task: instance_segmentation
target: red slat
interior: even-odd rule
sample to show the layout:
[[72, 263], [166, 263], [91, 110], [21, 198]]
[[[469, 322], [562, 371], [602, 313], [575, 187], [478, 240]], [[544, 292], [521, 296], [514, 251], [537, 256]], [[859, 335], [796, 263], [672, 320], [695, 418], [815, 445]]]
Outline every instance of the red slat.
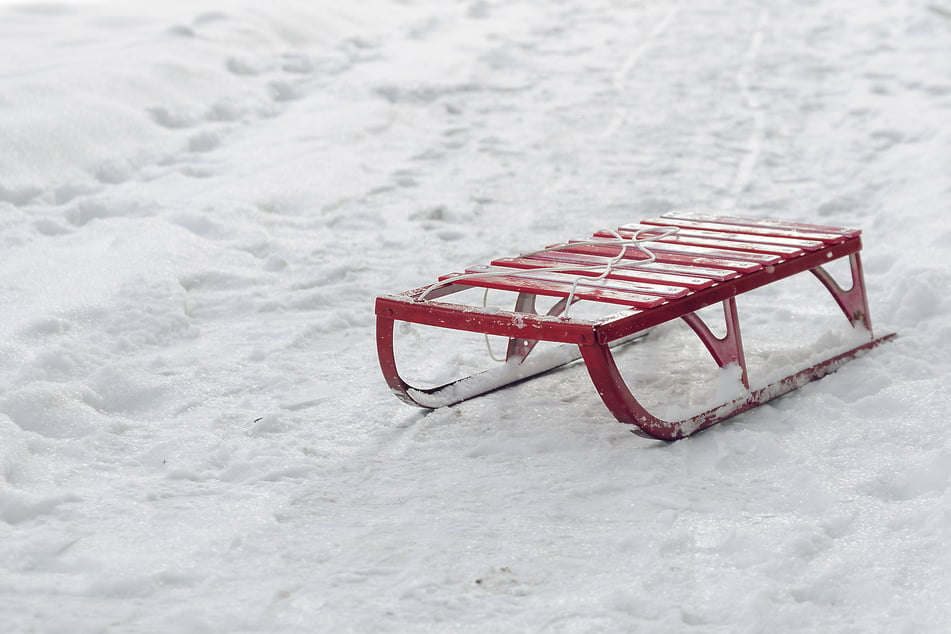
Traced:
[[[656, 272], [663, 274], [670, 274], [695, 278], [703, 278], [719, 282], [735, 278], [742, 274], [737, 271], [726, 269], [720, 269], [655, 261], [650, 263], [631, 263], [633, 270]], [[576, 257], [588, 260], [592, 258], [606, 262], [614, 258], [582, 253], [578, 253], [573, 249], [569, 251], [556, 251], [536, 254], [530, 257], [545, 259], [557, 259], [564, 262], [564, 258]], [[632, 258], [626, 258], [621, 262], [626, 262]], [[618, 255], [615, 250], [614, 255]]]
[[[649, 249], [652, 244], [663, 243], [680, 244], [713, 248], [744, 251], [745, 252], [771, 254], [786, 257], [794, 257], [803, 254], [804, 250], [798, 247], [750, 240], [734, 240], [724, 239], [719, 236], [711, 239], [703, 236], [692, 235], [688, 232], [679, 232], [675, 234], [644, 243]], [[635, 225], [630, 229], [623, 227], [618, 231], [625, 238], [634, 238], [640, 228]], [[597, 237], [607, 238], [614, 237], [608, 232], [598, 232]], [[654, 228], [645, 226], [644, 229]]]
[[722, 232], [726, 231], [749, 235], [802, 239], [818, 241], [825, 245], [839, 244], [845, 237], [838, 234], [807, 232], [789, 230], [764, 228], [712, 222], [708, 222], [662, 217], [644, 220], [641, 224]]
[[[519, 292], [528, 292], [540, 295], [559, 297], [566, 297], [571, 293], [572, 284], [568, 283], [529, 278], [521, 276], [500, 276], [469, 278], [458, 280], [457, 284], [476, 287]], [[611, 288], [604, 288], [595, 285], [580, 284], [576, 287], [575, 297], [580, 300], [596, 301], [629, 306], [636, 308], [653, 308], [663, 304], [666, 300], [660, 297], [644, 295]], [[439, 277], [440, 281], [452, 280], [461, 274], [452, 274]]]
[[[643, 224], [630, 224], [620, 227], [619, 231], [631, 231], [648, 230], [659, 231], [661, 226], [678, 228], [676, 237], [692, 237], [745, 242], [751, 242], [759, 244], [778, 245], [797, 248], [808, 251], [822, 249], [825, 243], [820, 239], [825, 236], [819, 236], [815, 239], [802, 239], [763, 234], [736, 232], [737, 226], [722, 226], [709, 223], [692, 223], [688, 221], [679, 222], [673, 221], [668, 224], [663, 225], [658, 222], [647, 221]], [[708, 227], [704, 229], [690, 229], [686, 225], [698, 225]], [[644, 233], [649, 237], [651, 233]]]
[[660, 297], [667, 299], [681, 297], [689, 293], [689, 289], [681, 287], [674, 287], [619, 280], [603, 279], [596, 280], [571, 274], [545, 271], [537, 271], [527, 272], [523, 269], [517, 269], [487, 266], [478, 266], [467, 269], [466, 272], [480, 274], [497, 272], [501, 274], [515, 277], [567, 284], [570, 288], [577, 281], [578, 286], [605, 288], [621, 292], [625, 292], [648, 296]]
[[829, 235], [847, 237], [856, 237], [861, 234], [861, 230], [853, 228], [797, 223], [775, 220], [716, 215], [691, 212], [671, 212], [663, 215], [661, 220], [668, 219], [717, 223], [723, 225], [738, 226], [768, 230], [788, 231], [804, 233], [812, 233], [825, 236], [828, 240]]
[[728, 259], [754, 262], [766, 265], [772, 265], [786, 259], [780, 256], [743, 250], [728, 250], [682, 244], [652, 242], [647, 248], [656, 253], [674, 253], [714, 259]]
[[[525, 273], [521, 275], [541, 279], [548, 279], [573, 283], [575, 277], [590, 278], [596, 278], [604, 273], [604, 267], [599, 267], [599, 270], [588, 270], [568, 269], [561, 271], [549, 271], [545, 270], [559, 265], [548, 261], [535, 260], [527, 258], [505, 258], [496, 260], [490, 264], [494, 267], [507, 268], [522, 271], [536, 271], [536, 273]], [[610, 287], [669, 298], [677, 298], [686, 295], [691, 289], [682, 285], [673, 285], [661, 283], [654, 279], [647, 281], [640, 279], [633, 278], [624, 271], [613, 268], [611, 272], [605, 279], [609, 282], [591, 282], [599, 286]], [[623, 282], [623, 286], [615, 285], [612, 281]], [[710, 285], [711, 281], [707, 280], [700, 280]], [[584, 278], [580, 283], [585, 283]]]
[[[762, 264], [750, 261], [732, 260], [724, 258], [716, 258], [656, 251], [657, 262], [727, 270], [736, 273], [749, 273], [764, 268]], [[620, 248], [609, 246], [599, 246], [579, 245], [566, 248], [566, 252], [584, 253], [612, 257], [617, 257]], [[625, 255], [625, 259], [640, 260], [648, 259], [645, 254], [635, 249], [629, 249]]]
[[[693, 290], [704, 288], [714, 283], [714, 279], [709, 276], [690, 275], [684, 272], [668, 272], [653, 268], [649, 265], [639, 266], [629, 261], [623, 261], [614, 265], [612, 273], [622, 279], [652, 283], [666, 284], [683, 287]], [[494, 261], [492, 264], [519, 266], [516, 261], [524, 261], [526, 267], [553, 266], [571, 266], [598, 267], [602, 270], [611, 262], [611, 258], [573, 253], [551, 252], [549, 253], [540, 253], [524, 258], [507, 258]], [[708, 269], [707, 271], [724, 280], [723, 271]]]

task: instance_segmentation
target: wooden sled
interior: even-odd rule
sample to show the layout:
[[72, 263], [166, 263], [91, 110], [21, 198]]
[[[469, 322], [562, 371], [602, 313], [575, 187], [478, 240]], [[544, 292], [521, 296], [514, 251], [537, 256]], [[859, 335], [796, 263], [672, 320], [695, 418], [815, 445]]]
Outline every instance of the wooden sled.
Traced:
[[[620, 422], [633, 425], [637, 434], [669, 441], [685, 437], [835, 371], [845, 362], [895, 336], [873, 337], [860, 256], [860, 230], [854, 229], [701, 214], [671, 213], [612, 231], [600, 232], [586, 240], [574, 241], [440, 277], [437, 283], [395, 295], [381, 296], [376, 301], [378, 355], [387, 384], [401, 400], [427, 408], [447, 406], [499, 388], [581, 358], [606, 406]], [[807, 270], [820, 280], [854, 328], [862, 333], [863, 343], [767, 385], [751, 388], [737, 313], [736, 296]], [[635, 398], [619, 371], [611, 348], [660, 324], [680, 318], [694, 331], [719, 366], [738, 365], [744, 395], [682, 420], [663, 420], [649, 413]], [[401, 378], [394, 354], [394, 321], [508, 337], [506, 360], [498, 368], [430, 389], [415, 388]], [[473, 287], [517, 292], [513, 311], [447, 302], [442, 299]], [[568, 316], [575, 302], [596, 302], [614, 305], [622, 309], [603, 318], [589, 319]], [[719, 338], [697, 314], [701, 308], [722, 303], [727, 333]], [[822, 265], [848, 257], [852, 280], [849, 288], [841, 287]], [[539, 341], [570, 343], [545, 357], [534, 358], [532, 353]], [[549, 295], [558, 301], [544, 314], [536, 313], [536, 297]]]

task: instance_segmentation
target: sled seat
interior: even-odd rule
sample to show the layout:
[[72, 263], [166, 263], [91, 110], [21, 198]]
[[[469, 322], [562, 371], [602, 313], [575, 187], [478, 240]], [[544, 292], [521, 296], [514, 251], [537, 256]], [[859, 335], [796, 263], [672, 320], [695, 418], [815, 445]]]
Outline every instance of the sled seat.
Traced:
[[[633, 425], [641, 435], [669, 440], [681, 438], [769, 400], [836, 370], [842, 363], [894, 336], [873, 338], [860, 256], [862, 232], [856, 229], [697, 213], [671, 213], [573, 241], [441, 276], [435, 283], [396, 295], [380, 296], [376, 302], [378, 356], [388, 385], [400, 399], [425, 407], [450, 405], [525, 378], [581, 357], [604, 403], [619, 421]], [[771, 384], [751, 391], [736, 308], [735, 296], [807, 270], [818, 277], [852, 325], [868, 334], [866, 343]], [[673, 319], [683, 319], [698, 336], [719, 366], [739, 365], [745, 396], [682, 421], [666, 421], [655, 417], [639, 404], [618, 372], [611, 346]], [[509, 338], [504, 368], [492, 375], [480, 374], [431, 389], [414, 388], [400, 377], [392, 344], [395, 320]], [[513, 311], [448, 302], [444, 298], [472, 287], [517, 292]], [[574, 352], [539, 364], [529, 358], [538, 340], [571, 344]], [[717, 338], [695, 311], [719, 302], [723, 307], [727, 334]], [[617, 310], [602, 318], [586, 319], [569, 316], [572, 304], [583, 301], [613, 305]], [[848, 288], [841, 287], [822, 266], [841, 258], [849, 259], [852, 281]], [[536, 296], [556, 297], [556, 304], [544, 314], [535, 313]]]

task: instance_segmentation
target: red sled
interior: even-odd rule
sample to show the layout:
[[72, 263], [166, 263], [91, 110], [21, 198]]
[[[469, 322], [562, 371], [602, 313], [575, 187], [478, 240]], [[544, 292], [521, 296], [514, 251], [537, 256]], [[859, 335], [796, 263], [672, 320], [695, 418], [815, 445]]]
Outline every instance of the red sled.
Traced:
[[[873, 336], [860, 256], [861, 232], [855, 229], [692, 213], [672, 213], [580, 239], [440, 277], [436, 283], [399, 294], [376, 298], [378, 356], [388, 386], [401, 400], [426, 408], [448, 406], [545, 372], [580, 358], [605, 405], [620, 422], [633, 425], [636, 434], [659, 439], [676, 441], [832, 373], [848, 360], [896, 336]], [[741, 336], [736, 297], [763, 286], [807, 271], [818, 277], [860, 337], [859, 344], [764, 385], [751, 381]], [[740, 395], [695, 414], [669, 421], [652, 414], [634, 397], [616, 362], [613, 348], [677, 318], [683, 320], [698, 337], [720, 368], [735, 367], [743, 387]], [[497, 368], [430, 388], [416, 388], [405, 381], [398, 370], [394, 345], [394, 325], [397, 321], [508, 338], [505, 360]], [[443, 299], [473, 288], [509, 291], [516, 296], [513, 310], [450, 302]], [[718, 337], [696, 311], [721, 303], [726, 333]], [[823, 266], [847, 257], [852, 283], [844, 289]], [[574, 304], [595, 304], [615, 311], [595, 318], [570, 316]], [[540, 341], [568, 344], [547, 355], [532, 355]], [[541, 314], [536, 308], [538, 297], [553, 297], [554, 304]]]

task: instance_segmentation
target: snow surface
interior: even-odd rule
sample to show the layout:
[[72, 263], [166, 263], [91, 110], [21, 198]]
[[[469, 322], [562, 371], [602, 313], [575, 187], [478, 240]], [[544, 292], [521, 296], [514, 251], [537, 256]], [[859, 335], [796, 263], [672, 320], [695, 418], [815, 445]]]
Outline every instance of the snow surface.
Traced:
[[[951, 628], [951, 402], [946, 393], [951, 367], [951, 4], [946, 0], [681, 0], [364, 0], [354, 3], [230, 0], [103, 1], [0, 2], [0, 621], [4, 632], [684, 632], [943, 632]], [[720, 211], [864, 228], [866, 274], [876, 331], [901, 336], [817, 383], [685, 441], [666, 444], [638, 438], [609, 416], [580, 366], [427, 415], [392, 398], [376, 366], [373, 305], [375, 295], [422, 286], [439, 274], [674, 209]], [[764, 294], [742, 317], [752, 330], [826, 302], [814, 285], [788, 303]], [[800, 341], [783, 331], [750, 351], [755, 360], [787, 359]], [[670, 361], [697, 347], [672, 327], [629, 355], [666, 345]], [[660, 388], [682, 388], [655, 358], [631, 371]], [[450, 362], [464, 367], [467, 347]]]

